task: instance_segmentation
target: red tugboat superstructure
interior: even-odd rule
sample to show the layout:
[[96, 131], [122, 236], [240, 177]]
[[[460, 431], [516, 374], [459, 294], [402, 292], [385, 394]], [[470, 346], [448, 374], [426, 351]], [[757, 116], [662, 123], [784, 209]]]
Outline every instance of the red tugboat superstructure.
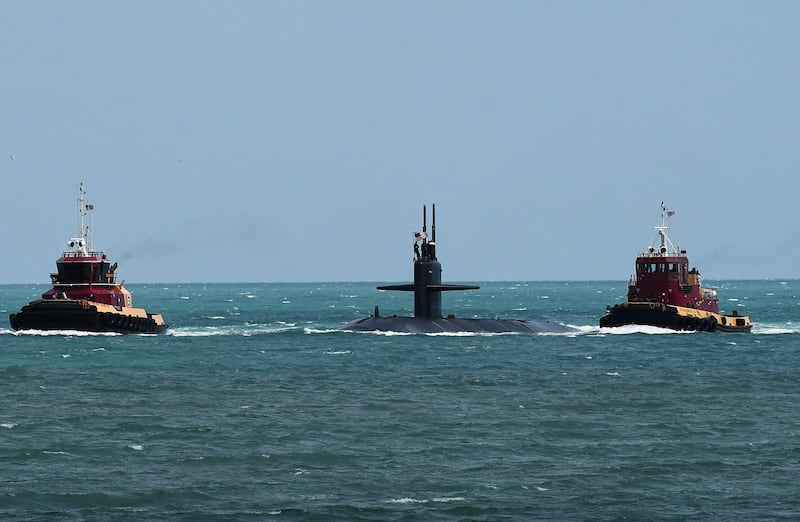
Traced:
[[78, 237], [69, 238], [68, 247], [57, 261], [57, 272], [50, 275], [53, 288], [42, 294], [42, 298], [25, 305], [19, 313], [9, 315], [13, 330], [66, 330], [127, 333], [164, 333], [168, 328], [160, 314], [152, 314], [140, 308], [134, 308], [130, 291], [116, 281], [117, 262], [112, 264], [104, 252], [94, 250], [90, 223], [85, 225], [88, 214], [94, 207], [86, 202], [84, 186], [81, 182], [78, 201]]
[[656, 227], [658, 235], [658, 244], [639, 254], [636, 260], [636, 273], [631, 276], [628, 287], [627, 302], [607, 307], [607, 313], [600, 321], [600, 327], [615, 327], [631, 324], [641, 324], [680, 330], [748, 332], [753, 328], [748, 316], [740, 315], [735, 309], [730, 316], [719, 314], [717, 290], [703, 287], [699, 271], [695, 267], [690, 270], [686, 251], [675, 248], [667, 234], [669, 218], [675, 213], [666, 208], [662, 202], [661, 225]]

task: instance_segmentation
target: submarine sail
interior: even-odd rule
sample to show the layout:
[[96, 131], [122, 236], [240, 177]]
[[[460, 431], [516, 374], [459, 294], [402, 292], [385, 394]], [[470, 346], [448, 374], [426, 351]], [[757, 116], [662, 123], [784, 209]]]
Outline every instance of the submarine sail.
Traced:
[[458, 318], [452, 314], [442, 317], [442, 292], [473, 290], [481, 288], [474, 285], [444, 284], [441, 280], [442, 268], [436, 253], [435, 205], [432, 205], [432, 219], [430, 240], [427, 232], [426, 207], [423, 205], [423, 216], [422, 231], [414, 233], [414, 279], [412, 284], [387, 285], [377, 286], [378, 290], [414, 292], [414, 317], [390, 316], [381, 316], [377, 305], [372, 315], [345, 324], [341, 329], [357, 331], [387, 331], [405, 333], [454, 333], [463, 332], [486, 333], [564, 333], [578, 331], [574, 328], [560, 323], [545, 321], [533, 321], [517, 319], [475, 318]]

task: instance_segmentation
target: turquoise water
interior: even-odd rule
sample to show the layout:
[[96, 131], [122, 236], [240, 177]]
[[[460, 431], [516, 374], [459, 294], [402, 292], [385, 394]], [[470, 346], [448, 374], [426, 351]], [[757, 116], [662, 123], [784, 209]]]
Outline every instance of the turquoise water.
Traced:
[[411, 295], [377, 291], [368, 283], [176, 285], [131, 286], [136, 305], [162, 313], [173, 328], [164, 336], [93, 335], [73, 333], [11, 333], [6, 316], [48, 289], [44, 286], [1, 286], [0, 296], [0, 519], [11, 520], [508, 520], [666, 519], [760, 520], [800, 518], [800, 281], [717, 281], [723, 309], [749, 314], [755, 324], [753, 334], [676, 333], [647, 326], [602, 330], [595, 326], [606, 305], [624, 300], [625, 282], [571, 282], [483, 283], [480, 291], [447, 293], [443, 300], [444, 313], [558, 320], [580, 327], [577, 335], [395, 335], [336, 331], [337, 327], [380, 306], [382, 313], [410, 314]]

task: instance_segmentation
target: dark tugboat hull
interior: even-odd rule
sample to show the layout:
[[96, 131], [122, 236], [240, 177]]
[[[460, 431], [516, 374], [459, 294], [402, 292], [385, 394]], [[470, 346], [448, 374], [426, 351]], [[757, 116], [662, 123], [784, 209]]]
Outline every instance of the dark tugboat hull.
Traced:
[[353, 321], [344, 325], [341, 329], [352, 331], [373, 331], [422, 334], [441, 333], [521, 333], [525, 334], [548, 333], [573, 333], [579, 331], [569, 326], [553, 322], [497, 319], [459, 318], [385, 317], [370, 316], [365, 318]]
[[143, 309], [129, 308], [117, 309], [111, 306], [84, 300], [65, 299], [55, 300], [47, 300], [41, 299], [25, 305], [20, 312], [10, 315], [11, 327], [15, 330], [69, 330], [95, 332], [161, 334], [166, 332], [167, 326], [159, 314], [147, 314]]
[[711, 312], [689, 308], [658, 303], [636, 302], [627, 302], [608, 309], [606, 316], [600, 319], [600, 327], [617, 327], [627, 325], [647, 325], [671, 329], [679, 331], [694, 331], [751, 332], [752, 324], [746, 316], [735, 315], [727, 316]]

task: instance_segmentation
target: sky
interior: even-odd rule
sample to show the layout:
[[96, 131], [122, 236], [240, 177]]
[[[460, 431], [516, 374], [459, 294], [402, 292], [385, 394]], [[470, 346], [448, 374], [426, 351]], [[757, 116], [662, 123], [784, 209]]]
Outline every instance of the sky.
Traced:
[[422, 205], [437, 204], [437, 253], [443, 267], [443, 281], [628, 280], [636, 255], [654, 241], [662, 201], [675, 212], [669, 234], [707, 279], [800, 278], [797, 201], [800, 190], [800, 30], [800, 1], [703, 1], [297, 1], [18, 1], [0, 5], [0, 209], [5, 255], [0, 256], [0, 283], [46, 283], [68, 238], [77, 234], [76, 200], [83, 181], [91, 203], [95, 245], [119, 263], [118, 276], [130, 283], [379, 281], [411, 280], [413, 233], [421, 228]]

